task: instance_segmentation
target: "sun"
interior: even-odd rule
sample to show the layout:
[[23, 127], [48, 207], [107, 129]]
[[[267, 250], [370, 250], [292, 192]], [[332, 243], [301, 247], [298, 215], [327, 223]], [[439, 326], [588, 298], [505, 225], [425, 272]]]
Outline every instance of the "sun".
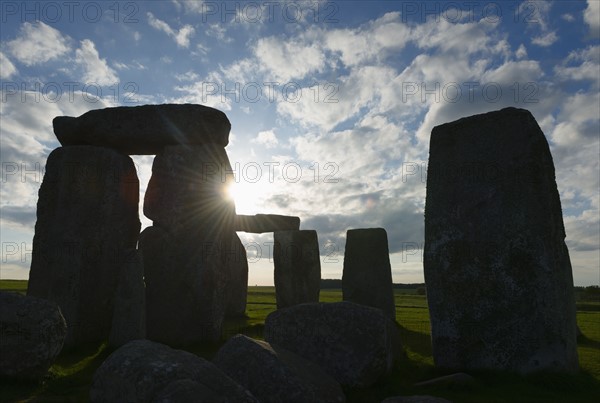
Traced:
[[260, 182], [252, 183], [244, 181], [232, 182], [227, 185], [226, 191], [227, 197], [234, 201], [237, 214], [246, 214], [250, 215], [264, 212], [262, 206], [264, 203], [265, 196], [267, 195], [265, 185]]

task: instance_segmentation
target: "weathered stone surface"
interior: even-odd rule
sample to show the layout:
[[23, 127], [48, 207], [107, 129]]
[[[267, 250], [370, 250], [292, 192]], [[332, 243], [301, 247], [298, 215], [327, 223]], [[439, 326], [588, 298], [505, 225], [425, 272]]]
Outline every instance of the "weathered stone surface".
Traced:
[[152, 401], [152, 403], [184, 403], [188, 402], [192, 403], [211, 403], [225, 401], [227, 400], [203, 384], [187, 379], [177, 380], [170, 383], [161, 391], [157, 395]]
[[381, 309], [393, 320], [395, 320], [395, 307], [392, 283], [391, 267], [389, 257], [387, 233], [384, 228], [370, 228], [348, 230], [347, 234], [344, 258], [342, 284], [343, 296], [344, 300]]
[[432, 379], [414, 384], [418, 387], [435, 388], [456, 389], [465, 388], [473, 386], [475, 382], [475, 378], [468, 374], [464, 373], [456, 373], [454, 374], [448, 375]]
[[274, 249], [273, 253], [274, 265], [274, 279], [277, 305], [279, 309], [303, 303], [319, 301], [321, 270], [318, 240], [316, 230], [293, 230], [291, 231], [278, 231], [274, 233]]
[[235, 219], [235, 230], [252, 233], [259, 233], [294, 230], [299, 230], [300, 222], [300, 218], [295, 216], [291, 216], [268, 214], [257, 214], [255, 215], [237, 215]]
[[233, 233], [233, 241], [231, 247], [231, 252], [228, 256], [227, 265], [230, 275], [227, 287], [228, 300], [225, 315], [232, 317], [239, 317], [245, 315], [247, 299], [248, 277], [248, 265], [247, 256], [245, 248], [237, 234]]
[[345, 397], [339, 384], [322, 370], [319, 366], [293, 353], [275, 345], [262, 341], [254, 340], [243, 335], [237, 335], [230, 339], [218, 352], [213, 361], [218, 367], [235, 381], [247, 389], [262, 403], [296, 402], [301, 403], [308, 402], [321, 403], [345, 402]]
[[414, 395], [412, 396], [400, 396], [390, 397], [385, 399], [380, 403], [451, 403], [453, 402], [444, 398], [431, 396], [427, 395]]
[[146, 333], [148, 339], [175, 346], [181, 346], [204, 341], [215, 341], [220, 338], [223, 319], [227, 301], [226, 289], [230, 275], [227, 268], [227, 255], [223, 253], [222, 242], [204, 239], [199, 232], [174, 236], [159, 227], [153, 226], [145, 229], [140, 236], [140, 249], [143, 255], [146, 289]]
[[[212, 363], [186, 351], [176, 350], [166, 346], [146, 340], [136, 340], [128, 343], [121, 347], [110, 355], [95, 372], [90, 392], [90, 402], [146, 402], [151, 401], [173, 382], [181, 380], [189, 380], [200, 384], [215, 396], [220, 396], [219, 402], [257, 402], [251, 394], [228, 377]], [[200, 395], [198, 401], [204, 401]]]
[[568, 251], [564, 241], [565, 234], [553, 163], [547, 141], [532, 115], [524, 109], [507, 108], [499, 111], [473, 116], [435, 127], [431, 136], [426, 199], [424, 269], [431, 320], [433, 352], [435, 366], [457, 369], [479, 368], [513, 370], [524, 373], [543, 369], [575, 371], [578, 367], [575, 313], [572, 272]]
[[215, 143], [223, 147], [227, 145], [231, 125], [226, 115], [221, 111], [201, 105], [185, 104], [166, 104], [162, 105], [148, 105], [129, 107], [118, 107], [92, 110], [76, 118], [63, 116], [57, 117], [53, 120], [54, 131], [62, 146], [77, 145], [91, 145], [111, 148], [126, 154], [158, 154], [166, 146], [184, 144], [198, 144]]
[[174, 232], [182, 233], [200, 227], [204, 238], [212, 239], [225, 228], [229, 234], [234, 232], [235, 205], [233, 201], [227, 197], [227, 185], [235, 180], [225, 149], [212, 143], [198, 146], [173, 146], [167, 147], [155, 157], [152, 169], [152, 175], [145, 194], [144, 205], [144, 215], [154, 221], [154, 226], [160, 226]]
[[65, 321], [56, 303], [35, 297], [27, 297], [16, 293], [0, 291], [0, 377], [25, 380], [35, 380], [41, 378], [47, 371], [62, 348], [67, 331]]
[[280, 346], [316, 363], [344, 386], [357, 387], [366, 387], [371, 385], [381, 377], [390, 372], [394, 365], [403, 355], [398, 328], [381, 310], [348, 302], [337, 303], [309, 303], [278, 310], [270, 314], [265, 321], [265, 341]]
[[226, 184], [234, 179], [225, 150], [221, 147], [209, 144], [202, 146], [175, 146], [167, 147], [155, 157], [152, 176], [145, 196], [144, 213], [154, 221], [154, 226], [146, 229], [140, 237], [140, 249], [143, 255], [146, 286], [147, 338], [172, 345], [183, 345], [195, 342], [220, 339], [223, 317], [229, 301], [227, 289], [230, 278], [229, 261], [232, 255], [231, 249], [234, 238], [233, 222], [235, 214], [235, 205], [226, 196]]
[[126, 250], [135, 248], [141, 226], [138, 215], [139, 185], [133, 161], [129, 157], [106, 148], [86, 146], [59, 147], [48, 156], [45, 175], [39, 193], [31, 267], [28, 288], [28, 294], [57, 302], [66, 320], [68, 328], [66, 346], [106, 340], [110, 331], [113, 309], [113, 302], [120, 269], [126, 257]]
[[130, 341], [145, 338], [146, 329], [145, 318], [145, 292], [143, 264], [139, 250], [131, 250], [126, 252], [126, 258], [119, 274], [119, 279], [115, 296], [111, 330], [109, 340], [109, 344], [114, 347], [118, 347], [123, 345]]

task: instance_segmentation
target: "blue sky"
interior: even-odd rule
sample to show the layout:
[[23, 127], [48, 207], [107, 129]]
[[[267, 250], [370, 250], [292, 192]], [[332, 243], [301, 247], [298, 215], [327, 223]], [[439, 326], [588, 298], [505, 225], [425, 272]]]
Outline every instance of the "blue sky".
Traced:
[[[239, 214], [274, 213], [301, 216], [303, 229], [316, 229], [321, 246], [323, 278], [341, 278], [346, 229], [381, 226], [388, 231], [394, 282], [422, 282], [423, 213], [429, 136], [434, 125], [512, 105], [529, 109], [543, 129], [553, 154], [576, 285], [600, 283], [599, 189], [600, 85], [600, 1], [435, 2], [397, 1], [220, 2], [167, 0], [142, 2], [2, 2], [0, 44], [2, 186], [0, 192], [2, 251], [1, 278], [28, 278], [37, 196], [47, 155], [58, 146], [50, 121], [57, 115], [77, 116], [88, 110], [112, 106], [157, 103], [203, 103], [225, 111], [233, 125], [227, 152], [237, 174], [236, 203]], [[272, 235], [241, 235], [250, 259], [250, 284], [273, 284]], [[149, 180], [152, 156], [136, 156], [142, 195]], [[139, 210], [143, 226], [151, 224]]]

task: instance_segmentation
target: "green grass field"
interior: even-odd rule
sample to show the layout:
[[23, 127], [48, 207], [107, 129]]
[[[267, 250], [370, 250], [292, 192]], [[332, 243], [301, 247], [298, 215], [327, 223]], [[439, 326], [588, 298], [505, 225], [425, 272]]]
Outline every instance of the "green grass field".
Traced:
[[[595, 402], [600, 398], [600, 304], [593, 302], [578, 304], [577, 321], [583, 334], [578, 343], [581, 372], [576, 375], [542, 373], [525, 377], [509, 373], [497, 372], [469, 372], [478, 379], [475, 385], [467, 389], [450, 389], [424, 390], [413, 386], [416, 382], [445, 374], [434, 368], [431, 349], [429, 316], [425, 296], [417, 295], [415, 290], [395, 290], [396, 318], [401, 330], [402, 339], [408, 359], [390, 375], [371, 388], [359, 390], [345, 390], [349, 402], [379, 402], [388, 396], [427, 394], [444, 397], [456, 402]], [[0, 389], [0, 402], [25, 401], [78, 402], [87, 401], [91, 379], [95, 370], [110, 353], [106, 345], [101, 345], [61, 354], [44, 381], [40, 385], [3, 383]], [[241, 332], [255, 338], [262, 338], [264, 320], [268, 314], [276, 309], [274, 287], [249, 287], [247, 311], [247, 318], [228, 320], [223, 330], [223, 340]], [[22, 292], [26, 289], [26, 281], [1, 280], [0, 289]], [[220, 345], [203, 346], [192, 346], [191, 351], [208, 359], [212, 358]], [[333, 302], [342, 300], [341, 290], [321, 290], [321, 302]]]

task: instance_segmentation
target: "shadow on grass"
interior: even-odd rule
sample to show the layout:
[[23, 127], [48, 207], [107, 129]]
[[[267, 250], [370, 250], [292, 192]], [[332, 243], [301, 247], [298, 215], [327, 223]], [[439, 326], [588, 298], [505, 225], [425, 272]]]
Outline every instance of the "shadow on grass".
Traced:
[[408, 348], [413, 351], [425, 357], [432, 357], [432, 351], [431, 340], [430, 335], [419, 332], [414, 331], [406, 328], [398, 324], [400, 331], [400, 338], [402, 342], [405, 349]]

